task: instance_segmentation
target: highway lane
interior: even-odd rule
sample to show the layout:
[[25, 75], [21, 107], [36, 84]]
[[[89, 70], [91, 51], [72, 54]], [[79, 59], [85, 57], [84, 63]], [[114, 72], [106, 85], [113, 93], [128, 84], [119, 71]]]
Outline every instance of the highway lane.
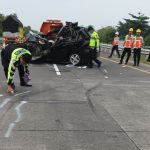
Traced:
[[[89, 69], [85, 68], [51, 64], [33, 65], [30, 66], [33, 88], [24, 88], [19, 86], [18, 76], [16, 72], [15, 80], [17, 91], [14, 96], [10, 96], [5, 92], [6, 84], [2, 69], [0, 67], [0, 146], [0, 150], [72, 150], [146, 150], [150, 149], [150, 125], [150, 107], [149, 103], [150, 91], [149, 93], [150, 85], [149, 74], [133, 68], [129, 66], [120, 65], [111, 61], [119, 61], [116, 59], [107, 59], [105, 55], [103, 55], [103, 66], [99, 69], [96, 67]], [[148, 72], [150, 69], [148, 66], [142, 66], [138, 69], [143, 69]]]

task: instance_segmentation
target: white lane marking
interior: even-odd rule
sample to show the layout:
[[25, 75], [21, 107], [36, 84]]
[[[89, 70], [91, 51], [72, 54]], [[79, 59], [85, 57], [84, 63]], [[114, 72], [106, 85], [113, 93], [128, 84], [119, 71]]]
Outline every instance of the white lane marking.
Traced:
[[104, 76], [105, 80], [106, 79], [110, 78], [108, 76]]
[[19, 93], [14, 95], [14, 96], [18, 96], [29, 93], [32, 91], [27, 91], [25, 92]]
[[124, 65], [122, 67], [124, 68], [128, 66]]
[[123, 73], [120, 73], [121, 76]]
[[8, 138], [9, 137], [10, 137], [12, 131], [15, 125], [16, 124], [12, 123], [9, 125], [8, 131], [7, 129], [7, 132], [6, 132], [4, 137]]
[[20, 122], [21, 118], [21, 114], [20, 109], [23, 104], [28, 103], [26, 101], [22, 101], [18, 106], [17, 105], [15, 109], [17, 114], [17, 119], [12, 123], [10, 124], [8, 129], [5, 134], [4, 137], [9, 138], [11, 134], [14, 127], [15, 127], [16, 123]]
[[[132, 69], [133, 69], [137, 71], [144, 72], [142, 73], [150, 74], [150, 71], [145, 70], [134, 67], [127, 65], [128, 66], [124, 66]], [[113, 60], [107, 59], [109, 58], [101, 57], [102, 59], [110, 61], [118, 64], [118, 62]]]
[[108, 72], [105, 68], [103, 71], [104, 73], [108, 73]]
[[20, 109], [23, 104], [28, 103], [26, 101], [22, 101], [15, 109], [17, 114], [17, 119], [14, 121], [15, 123], [20, 122], [21, 118], [21, 114]]
[[4, 100], [0, 106], [0, 109], [4, 107], [11, 99], [9, 98], [8, 98], [4, 99]]
[[4, 95], [0, 94], [0, 98], [1, 97]]
[[53, 64], [55, 70], [57, 75], [61, 75], [61, 74], [56, 64]]

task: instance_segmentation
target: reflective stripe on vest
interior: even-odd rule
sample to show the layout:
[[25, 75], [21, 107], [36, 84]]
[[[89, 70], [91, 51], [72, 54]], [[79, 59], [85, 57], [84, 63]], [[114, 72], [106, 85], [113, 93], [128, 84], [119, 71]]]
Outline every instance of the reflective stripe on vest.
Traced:
[[12, 59], [16, 61], [18, 61], [21, 55], [26, 54], [32, 55], [31, 54], [28, 50], [22, 48], [18, 48], [14, 50], [12, 54]]
[[139, 37], [135, 37], [134, 46], [134, 48], [140, 48], [142, 45], [142, 37], [141, 36]]
[[130, 38], [125, 41], [124, 47], [129, 48], [133, 47], [132, 46], [133, 40], [133, 36], [130, 37]]

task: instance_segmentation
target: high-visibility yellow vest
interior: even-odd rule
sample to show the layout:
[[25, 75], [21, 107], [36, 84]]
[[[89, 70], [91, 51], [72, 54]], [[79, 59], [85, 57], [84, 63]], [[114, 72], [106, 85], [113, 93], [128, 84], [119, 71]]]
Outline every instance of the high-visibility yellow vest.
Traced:
[[11, 58], [8, 69], [7, 83], [11, 84], [12, 82], [13, 84], [13, 78], [15, 70], [15, 68], [14, 63], [18, 61], [19, 61], [20, 57], [24, 54], [28, 54], [31, 55], [31, 53], [27, 50], [22, 48], [19, 48], [15, 49], [12, 53]]
[[90, 47], [99, 48], [100, 46], [100, 42], [98, 33], [94, 31], [91, 35], [90, 44], [89, 45]]
[[23, 48], [19, 48], [15, 49], [12, 53], [12, 58], [11, 59], [15, 60], [13, 61], [18, 61], [21, 55], [26, 54], [32, 55], [31, 54], [28, 50], [27, 50]]

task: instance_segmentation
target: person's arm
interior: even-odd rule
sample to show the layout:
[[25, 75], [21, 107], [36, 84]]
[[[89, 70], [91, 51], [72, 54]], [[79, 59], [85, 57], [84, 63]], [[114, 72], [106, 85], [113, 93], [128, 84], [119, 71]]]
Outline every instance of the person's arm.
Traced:
[[126, 34], [125, 39], [123, 45], [124, 46], [127, 39], [128, 34], [127, 36]]
[[10, 85], [14, 84], [14, 83], [13, 79], [16, 68], [15, 63], [16, 65], [16, 61], [12, 59], [11, 60], [9, 64], [8, 71], [7, 80], [7, 84]]
[[96, 44], [95, 46], [98, 50], [100, 47], [100, 38], [98, 34], [96, 34], [95, 37], [95, 44]]

